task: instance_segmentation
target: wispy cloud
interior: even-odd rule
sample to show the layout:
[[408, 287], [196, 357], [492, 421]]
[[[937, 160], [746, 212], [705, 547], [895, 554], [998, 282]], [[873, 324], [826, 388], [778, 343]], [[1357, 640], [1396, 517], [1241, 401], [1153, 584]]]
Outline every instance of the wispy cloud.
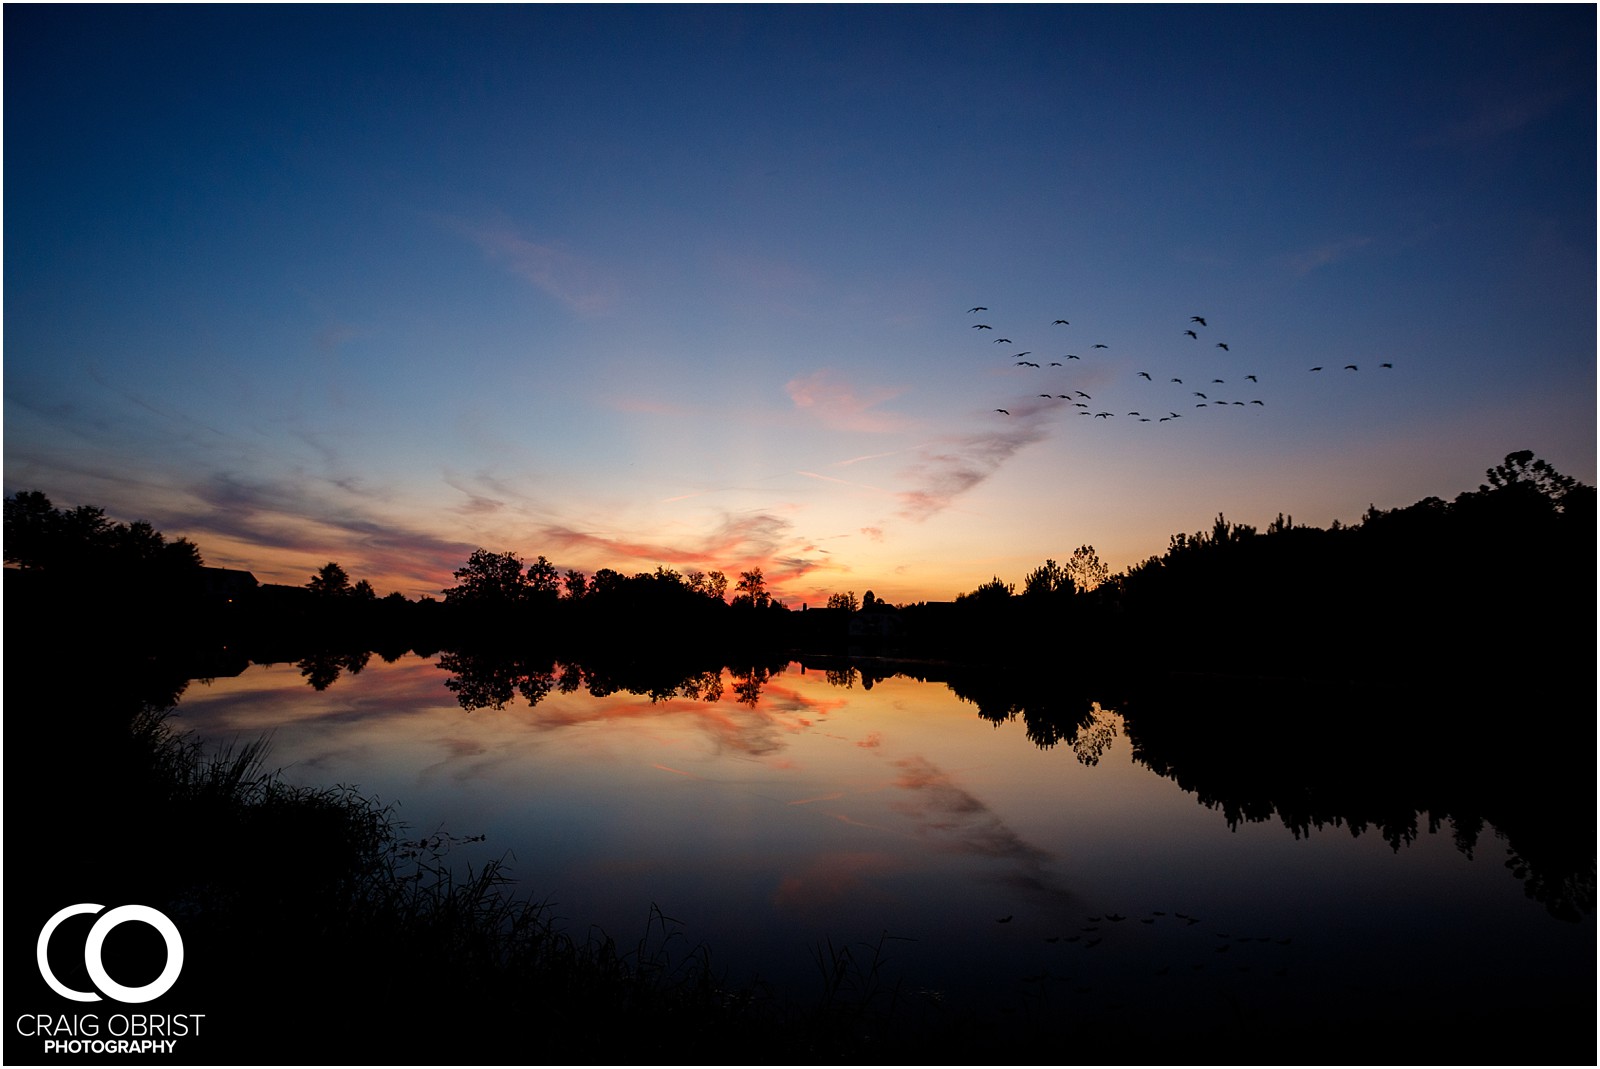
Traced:
[[1320, 268], [1345, 259], [1372, 243], [1372, 238], [1364, 236], [1350, 236], [1286, 254], [1280, 258], [1295, 274], [1304, 275]]
[[809, 478], [836, 484], [855, 487], [881, 493], [891, 493], [887, 490], [868, 484], [838, 478], [804, 470], [797, 470], [796, 474]]
[[673, 541], [646, 540], [583, 530], [560, 524], [545, 525], [539, 530], [544, 545], [553, 545], [571, 554], [599, 558], [600, 566], [624, 570], [633, 565], [658, 565], [719, 570], [733, 576], [738, 572], [760, 568], [770, 591], [788, 596], [785, 585], [825, 565], [824, 561], [804, 554], [816, 548], [792, 536], [790, 520], [767, 512], [725, 516], [712, 530]]
[[679, 543], [648, 541], [578, 530], [565, 525], [553, 524], [544, 526], [541, 532], [544, 538], [566, 549], [598, 550], [616, 557], [643, 562], [686, 565], [732, 559], [771, 558], [785, 542], [792, 523], [787, 519], [773, 514], [760, 512], [726, 517], [711, 531]]
[[791, 800], [785, 804], [792, 806], [798, 806], [811, 804], [819, 802], [834, 801], [846, 796], [844, 791], [833, 791], [826, 794]]
[[467, 500], [455, 509], [458, 513], [473, 515], [484, 515], [500, 511], [506, 506], [503, 500], [481, 494], [456, 477], [446, 473], [442, 479], [445, 483], [465, 495]]
[[907, 451], [903, 449], [878, 453], [866, 454], [833, 463], [833, 467], [845, 467], [865, 461], [893, 456]]
[[1473, 146], [1483, 144], [1523, 128], [1541, 119], [1569, 97], [1569, 92], [1561, 90], [1526, 95], [1482, 104], [1474, 113], [1459, 121], [1448, 125], [1419, 139], [1421, 146]]
[[231, 472], [216, 472], [187, 484], [182, 500], [166, 504], [152, 520], [166, 531], [187, 536], [208, 556], [248, 553], [252, 556], [232, 563], [258, 571], [259, 578], [299, 585], [309, 576], [309, 570], [330, 559], [339, 561], [354, 578], [369, 578], [378, 586], [421, 581], [428, 590], [448, 577], [451, 568], [468, 558], [473, 546], [398, 523], [377, 495], [365, 500], [324, 480], [252, 478]]
[[616, 301], [615, 285], [594, 264], [558, 245], [529, 239], [507, 223], [485, 226], [451, 221], [452, 227], [470, 238], [494, 261], [501, 263], [542, 291], [559, 300], [573, 310], [585, 314], [597, 314], [608, 310]]
[[843, 373], [835, 369], [826, 368], [791, 380], [784, 386], [796, 408], [830, 429], [874, 433], [888, 432], [903, 429], [910, 424], [904, 416], [876, 410], [876, 406], [899, 395], [904, 390], [897, 388], [877, 387], [864, 390], [849, 381]]
[[913, 486], [896, 494], [901, 503], [900, 515], [911, 520], [924, 520], [948, 507], [955, 499], [983, 482], [1023, 448], [1045, 438], [1049, 432], [1045, 406], [1024, 402], [1011, 405], [1009, 416], [999, 416], [1002, 421], [992, 432], [965, 436], [922, 447], [920, 461], [901, 473]]

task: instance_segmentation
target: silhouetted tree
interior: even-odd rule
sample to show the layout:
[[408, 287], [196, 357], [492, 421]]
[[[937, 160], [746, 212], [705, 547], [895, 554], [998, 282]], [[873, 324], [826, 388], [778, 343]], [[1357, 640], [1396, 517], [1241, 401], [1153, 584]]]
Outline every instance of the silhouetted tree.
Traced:
[[78, 506], [69, 510], [56, 509], [44, 493], [37, 491], [24, 491], [4, 500], [4, 560], [25, 570], [56, 571], [62, 579], [75, 572], [81, 578], [103, 580], [109, 572], [126, 578], [170, 579], [196, 571], [204, 564], [197, 547], [186, 539], [168, 540], [144, 520], [129, 524], [113, 523], [98, 506]]
[[750, 571], [742, 572], [736, 588], [739, 592], [732, 601], [735, 606], [748, 606], [760, 609], [768, 607], [772, 599], [766, 587], [764, 576], [759, 566]]
[[18, 564], [25, 570], [45, 567], [59, 542], [59, 516], [47, 496], [39, 491], [24, 491], [6, 499], [4, 511], [4, 562]]
[[328, 562], [313, 575], [306, 585], [314, 595], [327, 598], [348, 596], [351, 592], [350, 580], [344, 569], [335, 562]]
[[691, 589], [713, 600], [721, 602], [725, 601], [728, 587], [728, 577], [718, 569], [703, 574], [698, 571], [691, 571], [688, 575], [689, 584]]
[[1044, 564], [1030, 572], [1025, 578], [1023, 588], [1023, 597], [1038, 600], [1060, 595], [1070, 595], [1075, 589], [1075, 584], [1069, 573], [1052, 559], [1047, 559]]
[[826, 607], [830, 609], [842, 609], [847, 611], [854, 612], [860, 607], [853, 591], [830, 594], [827, 600]]
[[473, 552], [464, 566], [452, 572], [460, 584], [444, 591], [446, 605], [471, 605], [484, 608], [504, 608], [523, 603], [529, 589], [523, 576], [521, 559], [511, 553], [496, 553], [480, 548]]
[[996, 576], [969, 592], [958, 594], [955, 600], [959, 604], [968, 603], [993, 605], [998, 603], [1002, 604], [1008, 601], [1014, 593], [1014, 585], [1005, 583]]
[[590, 579], [589, 588], [589, 595], [601, 596], [618, 591], [626, 581], [626, 577], [613, 569], [607, 568], [601, 568], [594, 573]]
[[1065, 573], [1075, 589], [1090, 593], [1110, 579], [1110, 570], [1099, 558], [1093, 546], [1085, 544], [1077, 548], [1065, 566]]
[[585, 575], [577, 570], [569, 569], [563, 577], [563, 585], [566, 598], [574, 601], [582, 599], [587, 592], [587, 581]]
[[1503, 463], [1488, 470], [1486, 474], [1487, 483], [1479, 486], [1480, 492], [1525, 486], [1549, 500], [1552, 505], [1559, 510], [1566, 495], [1580, 485], [1576, 479], [1559, 473], [1543, 459], [1536, 459], [1531, 451], [1524, 450], [1508, 454]]
[[533, 595], [554, 598], [558, 593], [560, 585], [558, 570], [541, 554], [528, 565], [523, 581], [528, 592]]

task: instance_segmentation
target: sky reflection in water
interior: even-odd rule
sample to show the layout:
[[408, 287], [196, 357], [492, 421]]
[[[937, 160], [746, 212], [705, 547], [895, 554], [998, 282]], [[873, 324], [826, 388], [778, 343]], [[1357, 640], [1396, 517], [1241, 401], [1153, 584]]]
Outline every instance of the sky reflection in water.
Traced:
[[781, 990], [819, 992], [816, 947], [879, 942], [912, 989], [1083, 1004], [1291, 1009], [1296, 998], [1405, 999], [1421, 986], [1537, 999], [1542, 986], [1594, 981], [1594, 917], [1576, 926], [1553, 921], [1503, 868], [1504, 844], [1487, 828], [1471, 860], [1453, 846], [1448, 827], [1395, 851], [1377, 834], [1329, 827], [1298, 840], [1276, 819], [1229, 829], [1223, 816], [1134, 760], [1115, 713], [1103, 713], [1100, 727], [1117, 730], [1097, 764], [1083, 764], [1066, 744], [1043, 751], [1024, 737], [1022, 723], [989, 724], [943, 685], [901, 677], [845, 688], [796, 664], [770, 678], [754, 707], [737, 701], [730, 680], [718, 702], [553, 691], [538, 704], [462, 710], [433, 661], [409, 656], [312, 691], [293, 664], [251, 668], [242, 675], [189, 686], [176, 725], [216, 742], [273, 734], [268, 762], [296, 784], [351, 784], [390, 803], [416, 833], [487, 834], [485, 843], [456, 847], [451, 858], [476, 863], [505, 856], [525, 893], [551, 901], [577, 936], [595, 926], [630, 947], [644, 934], [652, 902], [684, 928], [680, 952], [702, 942], [733, 983], [758, 975]]

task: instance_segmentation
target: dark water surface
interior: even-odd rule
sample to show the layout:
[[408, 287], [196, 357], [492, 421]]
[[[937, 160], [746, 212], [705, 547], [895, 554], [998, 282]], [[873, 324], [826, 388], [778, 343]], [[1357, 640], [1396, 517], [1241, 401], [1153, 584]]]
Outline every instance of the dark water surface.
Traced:
[[[1540, 881], [1492, 823], [1406, 810], [1388, 824], [1334, 817], [1308, 787], [1305, 818], [1249, 797], [1227, 798], [1228, 783], [1149, 741], [1117, 709], [1088, 704], [1060, 742], [1020, 717], [988, 716], [945, 684], [791, 665], [755, 686], [729, 672], [699, 688], [716, 699], [552, 689], [539, 700], [465, 710], [436, 660], [409, 655], [312, 690], [296, 665], [252, 666], [236, 677], [191, 683], [173, 725], [217, 744], [272, 734], [268, 763], [294, 784], [349, 784], [396, 806], [413, 833], [487, 837], [452, 846], [447, 859], [461, 866], [505, 858], [523, 893], [549, 902], [574, 935], [600, 930], [628, 948], [644, 937], [679, 961], [700, 947], [732, 985], [756, 978], [788, 998], [817, 998], [824, 987], [818, 957], [850, 948], [854, 981], [899, 998], [1179, 1031], [1197, 1017], [1252, 1027], [1303, 1019], [1309, 1028], [1370, 1028], [1374, 1019], [1435, 1030], [1527, 1029], [1528, 1060], [1538, 1062], [1554, 1027], [1593, 1037], [1596, 933], [1593, 909], [1593, 819], [1577, 822], [1579, 873], [1542, 900], [1525, 889]], [[1353, 717], [1338, 745], [1384, 746], [1383, 727]], [[1489, 734], [1475, 743], [1489, 760], [1505, 740]], [[1560, 812], [1538, 836], [1561, 840]], [[1521, 759], [1540, 760], [1536, 738]], [[1294, 764], [1295, 749], [1271, 759]]]

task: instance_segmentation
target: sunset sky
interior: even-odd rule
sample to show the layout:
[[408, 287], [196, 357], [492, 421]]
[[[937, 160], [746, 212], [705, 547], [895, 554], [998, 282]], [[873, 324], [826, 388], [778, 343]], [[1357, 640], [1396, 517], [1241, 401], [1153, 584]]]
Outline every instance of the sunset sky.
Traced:
[[581, 570], [762, 569], [790, 605], [847, 589], [896, 601], [949, 598], [996, 575], [1009, 582], [1087, 542], [1116, 570], [1165, 550], [1170, 535], [1228, 520], [1264, 526], [1281, 512], [1314, 526], [1474, 488], [1506, 453], [1529, 448], [1565, 474], [1596, 481], [1596, 8], [1561, 6], [179, 7], [4, 7], [4, 492], [34, 489], [195, 540], [208, 562], [299, 585], [329, 559], [383, 592], [436, 595], [476, 546]]

